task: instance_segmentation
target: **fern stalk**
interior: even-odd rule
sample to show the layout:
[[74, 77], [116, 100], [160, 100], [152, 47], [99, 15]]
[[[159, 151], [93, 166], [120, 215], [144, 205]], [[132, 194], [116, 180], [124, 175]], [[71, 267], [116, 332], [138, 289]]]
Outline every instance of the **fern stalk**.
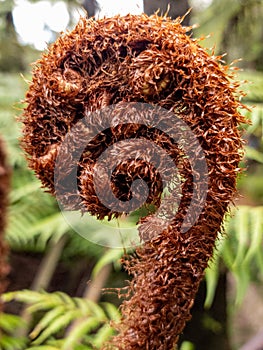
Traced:
[[[112, 268], [111, 269], [111, 264], [107, 264], [102, 267], [94, 278], [90, 283], [87, 283], [87, 285], [83, 294], [83, 298], [91, 301], [95, 303], [98, 303], [100, 298], [102, 288], [103, 288], [107, 281], [111, 272]], [[70, 327], [66, 333], [66, 336], [69, 337], [78, 328], [84, 323], [82, 322], [86, 322], [86, 318], [82, 318], [80, 319], [76, 319]]]
[[[66, 235], [64, 235], [56, 242], [51, 245], [49, 250], [43, 259], [41, 263], [37, 274], [32, 284], [30, 289], [35, 291], [46, 290], [49, 285], [55, 270], [58, 262], [60, 258], [64, 247], [67, 241]], [[21, 317], [25, 322], [23, 328], [18, 329], [15, 336], [21, 337], [26, 336], [28, 333], [29, 326], [31, 322], [32, 316], [27, 310], [27, 306], [21, 311]]]

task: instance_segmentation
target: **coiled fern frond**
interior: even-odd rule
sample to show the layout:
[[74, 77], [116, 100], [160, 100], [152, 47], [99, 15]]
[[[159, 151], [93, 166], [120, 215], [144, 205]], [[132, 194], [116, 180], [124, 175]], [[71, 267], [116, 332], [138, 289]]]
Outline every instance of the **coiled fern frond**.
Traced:
[[239, 125], [247, 122], [238, 109], [243, 107], [238, 98], [238, 85], [229, 67], [223, 65], [221, 58], [210, 55], [193, 39], [187, 35], [188, 28], [182, 27], [180, 21], [154, 15], [149, 17], [143, 14], [138, 16], [128, 15], [124, 17], [117, 16], [96, 21], [82, 18], [74, 30], [59, 37], [37, 63], [33, 73], [33, 79], [26, 96], [27, 106], [24, 111], [23, 147], [28, 155], [29, 164], [50, 192], [55, 194], [65, 209], [87, 211], [99, 219], [119, 217], [130, 212], [127, 208], [127, 203], [132, 202], [131, 208], [141, 207], [140, 197], [144, 198], [144, 204], [150, 214], [139, 219], [138, 228], [143, 245], [137, 248], [135, 256], [123, 258], [126, 270], [135, 277], [129, 286], [130, 298], [122, 304], [122, 322], [117, 326], [119, 333], [108, 346], [128, 350], [172, 350], [190, 315], [190, 311], [199, 285], [212, 254], [217, 237], [222, 228], [223, 218], [236, 194], [236, 183], [243, 146]]

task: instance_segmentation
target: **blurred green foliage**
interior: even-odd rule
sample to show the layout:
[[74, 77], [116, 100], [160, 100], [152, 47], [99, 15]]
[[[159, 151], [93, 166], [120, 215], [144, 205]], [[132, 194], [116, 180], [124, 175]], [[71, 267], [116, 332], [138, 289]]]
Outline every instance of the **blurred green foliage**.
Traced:
[[[108, 303], [101, 303], [100, 305], [87, 299], [79, 298], [71, 298], [67, 294], [60, 292], [50, 293], [25, 290], [5, 294], [2, 298], [3, 301], [8, 302], [15, 300], [27, 304], [26, 313], [33, 315], [38, 314], [38, 320], [31, 330], [26, 340], [18, 335], [15, 338], [17, 342], [12, 342], [11, 334], [17, 334], [19, 327], [23, 327], [23, 320], [18, 317], [14, 317], [5, 313], [0, 324], [0, 329], [6, 334], [0, 338], [0, 348], [4, 350], [18, 350], [22, 349], [39, 350], [50, 350], [48, 349], [59, 350], [100, 349], [104, 342], [108, 340], [115, 332], [109, 323], [110, 319], [116, 322], [121, 318], [116, 307]], [[74, 327], [72, 323], [77, 321], [78, 322]]]
[[262, 18], [263, 14], [263, 0], [213, 0], [206, 10], [195, 8], [192, 22], [200, 25], [195, 31], [196, 36], [209, 36], [202, 44], [210, 49], [215, 46], [217, 55], [227, 53], [226, 59], [229, 62], [242, 58], [241, 67], [263, 71], [263, 48], [262, 44], [263, 38]]

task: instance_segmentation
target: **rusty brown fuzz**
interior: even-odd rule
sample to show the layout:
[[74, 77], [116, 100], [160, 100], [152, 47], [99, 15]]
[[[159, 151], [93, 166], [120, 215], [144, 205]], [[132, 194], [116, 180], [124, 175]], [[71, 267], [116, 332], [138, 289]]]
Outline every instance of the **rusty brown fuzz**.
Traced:
[[[119, 122], [124, 108], [122, 103], [131, 103], [131, 123], [122, 127], [113, 127], [98, 135], [88, 144], [78, 165], [78, 191], [84, 208], [99, 219], [117, 217], [121, 214], [111, 210], [102, 204], [96, 195], [93, 184], [93, 169], [99, 156], [105, 149], [119, 140], [147, 138], [163, 148], [175, 162], [184, 180], [181, 183], [182, 199], [173, 222], [164, 230], [161, 221], [153, 220], [152, 215], [142, 218], [138, 223], [140, 237], [146, 241], [138, 248], [133, 256], [123, 258], [124, 265], [133, 278], [129, 286], [130, 298], [122, 303], [122, 322], [116, 326], [118, 333], [106, 347], [127, 350], [172, 350], [190, 317], [190, 311], [200, 282], [213, 252], [215, 241], [222, 228], [222, 220], [236, 192], [236, 182], [243, 145], [238, 126], [246, 121], [239, 112], [238, 85], [229, 67], [223, 64], [220, 58], [209, 54], [198, 42], [187, 35], [188, 28], [182, 27], [180, 19], [174, 21], [155, 15], [149, 17], [143, 14], [137, 15], [118, 16], [98, 20], [82, 18], [72, 32], [62, 34], [35, 65], [32, 82], [26, 96], [27, 106], [24, 111], [23, 147], [28, 155], [29, 164], [50, 192], [55, 195], [54, 178], [55, 161], [64, 139], [74, 125], [92, 112], [113, 104], [119, 109]], [[209, 180], [206, 198], [201, 215], [187, 232], [181, 233], [180, 229], [188, 208], [193, 186], [189, 162], [175, 142], [165, 135], [158, 132], [157, 128], [148, 129], [142, 125], [143, 117], [132, 112], [134, 102], [141, 102], [160, 107], [173, 113], [190, 127], [202, 147], [207, 163]], [[144, 179], [150, 188], [147, 203], [159, 208], [162, 188], [159, 175], [150, 164], [150, 154], [147, 163], [138, 158], [119, 165], [112, 177], [112, 189], [116, 196], [124, 201], [130, 199], [132, 182], [138, 178]], [[76, 196], [67, 189], [67, 176], [70, 172], [71, 157], [65, 150], [65, 161], [68, 171], [61, 185], [65, 189], [67, 209], [74, 209], [78, 207]], [[79, 138], [85, 137], [85, 127], [81, 124]], [[172, 118], [167, 123], [173, 129], [177, 125]], [[73, 153], [78, 141], [73, 139]]]
[[[0, 138], [0, 295], [5, 291], [7, 282], [6, 277], [9, 271], [9, 266], [7, 261], [7, 257], [8, 251], [7, 245], [4, 239], [4, 232], [6, 225], [6, 214], [8, 202], [7, 193], [8, 195], [9, 184], [10, 172], [6, 162], [6, 157], [5, 153], [4, 144]], [[2, 305], [0, 305], [0, 310], [1, 312]]]

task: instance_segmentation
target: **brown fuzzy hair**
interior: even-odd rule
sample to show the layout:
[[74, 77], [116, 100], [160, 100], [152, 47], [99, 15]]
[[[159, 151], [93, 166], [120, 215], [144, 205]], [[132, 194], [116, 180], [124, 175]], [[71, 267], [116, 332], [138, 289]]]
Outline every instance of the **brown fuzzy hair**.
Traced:
[[[137, 248], [134, 255], [123, 259], [124, 265], [133, 278], [129, 286], [131, 297], [122, 303], [122, 322], [117, 326], [119, 333], [107, 347], [127, 350], [169, 350], [173, 349], [190, 315], [196, 292], [212, 254], [217, 236], [222, 229], [223, 218], [236, 192], [236, 182], [243, 145], [238, 126], [245, 121], [238, 109], [241, 105], [237, 98], [238, 83], [234, 81], [229, 68], [222, 63], [219, 58], [209, 54], [198, 42], [187, 35], [188, 28], [181, 27], [181, 19], [174, 20], [156, 15], [141, 15], [118, 16], [98, 20], [82, 18], [72, 32], [62, 34], [35, 65], [32, 82], [26, 96], [27, 107], [24, 112], [23, 146], [28, 155], [29, 165], [53, 195], [57, 193], [54, 184], [55, 161], [67, 133], [81, 120], [90, 113], [111, 105], [117, 106], [120, 122], [128, 102], [131, 123], [120, 127], [113, 127], [95, 137], [86, 147], [78, 165], [78, 193], [72, 193], [66, 177], [70, 174], [72, 160], [68, 151], [64, 150], [65, 167], [60, 164], [64, 177], [58, 186], [64, 186], [65, 202], [68, 209], [78, 209], [78, 196], [81, 196], [81, 208], [100, 218], [121, 215], [99, 202], [93, 184], [93, 170], [99, 155], [115, 142], [127, 138], [148, 139], [165, 149], [178, 166], [182, 179], [181, 183], [182, 199], [177, 212], [170, 225], [164, 229], [161, 222], [149, 215], [139, 221], [139, 235], [146, 242]], [[186, 214], [193, 189], [193, 181], [189, 162], [173, 140], [158, 131], [158, 120], [153, 128], [145, 128], [143, 116], [131, 111], [136, 101], [157, 106], [174, 113], [189, 126], [201, 145], [207, 163], [208, 179], [206, 198], [199, 218], [185, 233], [181, 232], [182, 223]], [[112, 177], [112, 190], [119, 199], [128, 200], [131, 196], [131, 183], [138, 178], [144, 178], [149, 188], [148, 204], [153, 203], [158, 209], [161, 199], [162, 184], [156, 170], [150, 164], [151, 155], [147, 161], [137, 159], [120, 164]], [[90, 125], [79, 125], [78, 136], [84, 140]], [[172, 117], [167, 122], [168, 127], [177, 128], [176, 123]], [[78, 148], [77, 140], [72, 139], [73, 151]], [[135, 152], [131, 145], [130, 153]], [[98, 122], [95, 115], [93, 123]]]
[[4, 292], [6, 287], [7, 282], [6, 281], [6, 277], [9, 271], [9, 267], [7, 262], [7, 258], [8, 250], [6, 242], [4, 240], [4, 232], [6, 225], [6, 214], [8, 202], [7, 196], [9, 187], [10, 171], [7, 165], [6, 160], [6, 155], [3, 142], [0, 138], [0, 294]]

